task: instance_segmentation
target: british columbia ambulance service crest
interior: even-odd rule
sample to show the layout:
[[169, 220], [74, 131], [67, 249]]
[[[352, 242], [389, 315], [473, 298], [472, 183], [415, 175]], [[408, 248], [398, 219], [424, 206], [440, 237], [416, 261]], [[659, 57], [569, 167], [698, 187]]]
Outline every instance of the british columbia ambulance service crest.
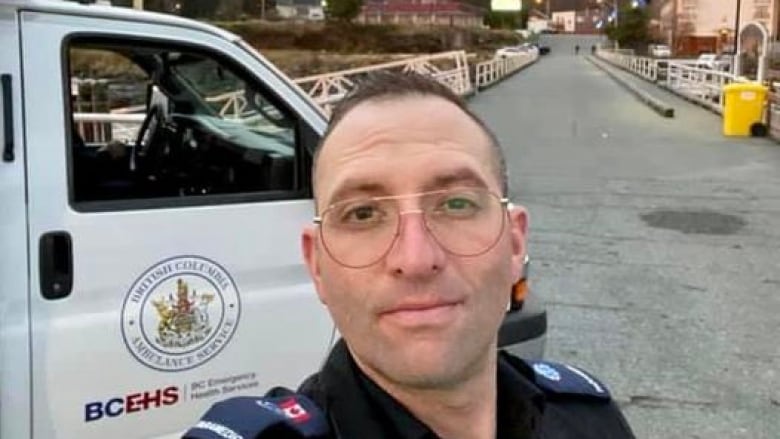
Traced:
[[123, 336], [126, 346], [135, 358], [148, 367], [162, 371], [179, 371], [197, 367], [217, 355], [229, 342], [237, 326], [240, 314], [240, 301], [237, 287], [227, 271], [214, 261], [198, 256], [179, 256], [159, 262], [144, 272], [134, 283], [126, 295], [122, 309], [121, 323]]

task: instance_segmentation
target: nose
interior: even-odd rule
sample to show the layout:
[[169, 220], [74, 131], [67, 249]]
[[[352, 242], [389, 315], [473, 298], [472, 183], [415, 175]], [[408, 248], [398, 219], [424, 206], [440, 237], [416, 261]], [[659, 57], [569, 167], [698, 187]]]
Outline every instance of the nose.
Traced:
[[386, 264], [395, 276], [413, 277], [426, 277], [441, 271], [446, 263], [446, 253], [431, 234], [426, 225], [421, 210], [403, 212], [399, 217], [398, 234], [392, 247], [386, 256]]

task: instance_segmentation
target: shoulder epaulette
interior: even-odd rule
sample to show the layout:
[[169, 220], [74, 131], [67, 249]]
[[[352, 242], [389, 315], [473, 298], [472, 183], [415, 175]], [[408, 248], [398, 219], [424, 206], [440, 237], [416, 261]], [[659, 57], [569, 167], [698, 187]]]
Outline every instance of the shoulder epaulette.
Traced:
[[322, 411], [308, 398], [285, 389], [276, 388], [263, 397], [234, 397], [215, 403], [204, 415], [201, 420], [186, 432], [182, 439], [228, 439], [251, 438], [324, 438], [329, 434], [328, 424]]
[[553, 394], [584, 395], [609, 400], [611, 396], [606, 386], [593, 376], [586, 372], [576, 367], [564, 364], [546, 361], [536, 360], [531, 361], [527, 360], [523, 360], [533, 370], [534, 374], [535, 384], [545, 392]]

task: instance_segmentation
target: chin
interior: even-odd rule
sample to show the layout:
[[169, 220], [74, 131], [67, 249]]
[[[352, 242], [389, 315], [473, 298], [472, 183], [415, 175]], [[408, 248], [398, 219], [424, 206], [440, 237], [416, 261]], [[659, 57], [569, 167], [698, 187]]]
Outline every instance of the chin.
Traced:
[[452, 387], [464, 382], [470, 374], [467, 367], [463, 364], [455, 363], [451, 363], [445, 364], [440, 361], [436, 363], [418, 363], [410, 364], [395, 371], [386, 371], [390, 379], [398, 384], [413, 388], [422, 389], [444, 389]]
[[383, 350], [382, 357], [377, 363], [382, 365], [381, 370], [383, 374], [396, 383], [421, 389], [446, 387], [461, 382], [470, 374], [475, 362], [473, 357], [457, 343], [447, 343], [440, 339], [410, 340], [403, 346], [398, 349]]

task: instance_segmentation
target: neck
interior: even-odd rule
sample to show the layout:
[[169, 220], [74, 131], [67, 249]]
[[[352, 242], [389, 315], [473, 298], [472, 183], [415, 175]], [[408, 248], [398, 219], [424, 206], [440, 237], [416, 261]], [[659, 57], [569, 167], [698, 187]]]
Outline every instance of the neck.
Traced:
[[444, 388], [415, 388], [391, 381], [375, 371], [362, 367], [358, 361], [359, 367], [379, 386], [405, 407], [419, 420], [428, 426], [440, 437], [446, 439], [494, 439], [496, 435], [497, 402], [497, 357], [496, 350], [492, 349], [483, 362], [479, 363], [470, 375], [455, 385]]

